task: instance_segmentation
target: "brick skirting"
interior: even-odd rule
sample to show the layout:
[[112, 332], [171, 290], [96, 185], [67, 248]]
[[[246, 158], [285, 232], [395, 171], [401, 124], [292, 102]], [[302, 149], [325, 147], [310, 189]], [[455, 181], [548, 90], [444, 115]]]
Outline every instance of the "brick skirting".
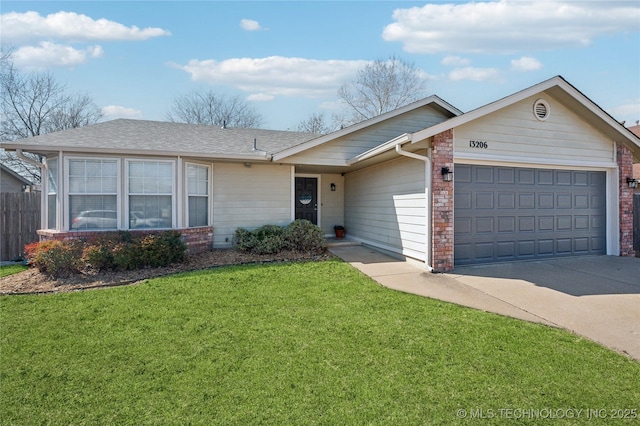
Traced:
[[[201, 253], [212, 249], [213, 245], [213, 227], [209, 226], [205, 227], [200, 227], [176, 229], [181, 235], [182, 240], [187, 244], [187, 250], [189, 254]], [[37, 233], [40, 237], [40, 241], [59, 240], [70, 240], [74, 239], [87, 238], [98, 235], [105, 232], [114, 232], [112, 231], [101, 231], [97, 230], [85, 231], [66, 231], [44, 230], [38, 230]], [[133, 234], [158, 234], [167, 230], [129, 230]]]

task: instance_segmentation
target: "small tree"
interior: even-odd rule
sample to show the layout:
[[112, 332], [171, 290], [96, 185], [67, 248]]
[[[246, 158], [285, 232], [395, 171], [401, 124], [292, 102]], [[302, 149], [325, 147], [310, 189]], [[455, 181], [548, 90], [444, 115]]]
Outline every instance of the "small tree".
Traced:
[[338, 95], [347, 107], [349, 117], [346, 124], [353, 124], [401, 107], [426, 96], [426, 87], [420, 71], [412, 63], [408, 63], [392, 55], [389, 60], [377, 60], [367, 65], [358, 72], [354, 81], [342, 85], [338, 91]]
[[176, 96], [167, 117], [169, 121], [195, 124], [199, 124], [245, 128], [258, 128], [262, 125], [263, 117], [257, 112], [245, 101], [238, 96], [228, 97], [216, 94], [210, 90], [205, 92], [192, 92]]
[[327, 122], [326, 124], [325, 115], [321, 113], [312, 113], [307, 119], [302, 121], [298, 124], [297, 129], [300, 132], [304, 132], [318, 134], [320, 135], [330, 133], [332, 130]]

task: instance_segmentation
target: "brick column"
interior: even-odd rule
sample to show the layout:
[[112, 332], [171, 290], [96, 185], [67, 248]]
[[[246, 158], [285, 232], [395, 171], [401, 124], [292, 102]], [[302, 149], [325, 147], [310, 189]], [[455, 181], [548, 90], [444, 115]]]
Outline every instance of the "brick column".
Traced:
[[633, 177], [632, 153], [628, 148], [621, 144], [617, 144], [617, 160], [619, 175], [619, 201], [620, 247], [620, 256], [635, 256], [635, 252], [633, 246], [633, 223], [634, 211], [633, 198], [634, 190], [628, 186], [627, 177]]
[[444, 182], [441, 171], [444, 166], [453, 171], [453, 128], [433, 136], [432, 155], [432, 260], [432, 266], [435, 272], [442, 272], [451, 271], [454, 266], [454, 229], [453, 225], [454, 213], [454, 189], [453, 182]]

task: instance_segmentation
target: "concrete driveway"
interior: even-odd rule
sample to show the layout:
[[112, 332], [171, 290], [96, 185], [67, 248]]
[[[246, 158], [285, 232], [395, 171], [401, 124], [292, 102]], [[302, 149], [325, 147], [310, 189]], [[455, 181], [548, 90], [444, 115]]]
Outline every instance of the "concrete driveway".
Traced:
[[406, 292], [429, 297], [504, 315], [567, 329], [634, 358], [640, 360], [640, 258], [627, 258], [608, 256], [569, 258], [540, 261], [518, 262], [456, 268], [452, 273], [442, 274], [428, 273], [419, 265], [399, 260], [364, 246], [344, 246], [329, 249], [336, 255], [387, 287]]

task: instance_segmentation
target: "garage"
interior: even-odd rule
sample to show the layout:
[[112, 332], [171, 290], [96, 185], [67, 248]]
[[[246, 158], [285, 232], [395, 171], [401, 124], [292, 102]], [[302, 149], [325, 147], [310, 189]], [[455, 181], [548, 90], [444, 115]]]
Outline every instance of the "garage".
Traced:
[[606, 254], [606, 173], [602, 171], [509, 167], [483, 165], [455, 164], [454, 211], [454, 260], [456, 265], [472, 264], [571, 256]]

